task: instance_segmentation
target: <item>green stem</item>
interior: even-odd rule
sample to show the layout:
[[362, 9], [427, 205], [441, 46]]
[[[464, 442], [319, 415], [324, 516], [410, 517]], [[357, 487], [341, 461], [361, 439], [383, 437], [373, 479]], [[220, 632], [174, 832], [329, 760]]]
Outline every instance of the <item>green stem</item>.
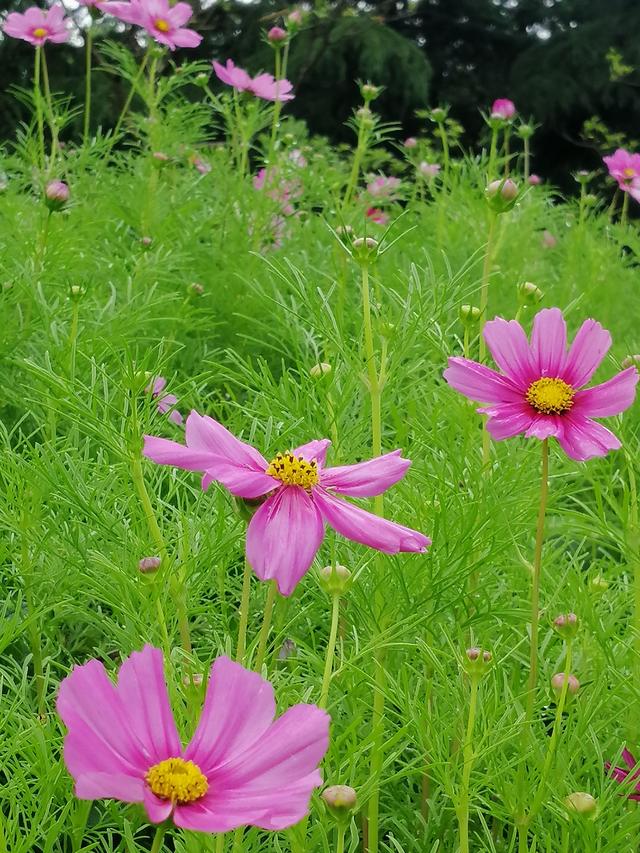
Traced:
[[158, 826], [153, 841], [150, 853], [160, 853], [163, 845], [163, 839], [167, 829], [167, 823]]
[[616, 210], [617, 206], [618, 199], [620, 194], [620, 189], [616, 188], [615, 192], [612, 199], [611, 203], [608, 209], [607, 215], [609, 220], [612, 220]]
[[448, 186], [448, 177], [450, 157], [449, 148], [448, 137], [445, 124], [443, 121], [438, 124], [439, 133], [442, 145], [443, 153], [443, 185]]
[[629, 193], [624, 191], [623, 196], [623, 202], [620, 222], [623, 227], [626, 227], [628, 222]]
[[345, 849], [345, 841], [346, 827], [343, 823], [339, 823], [337, 827], [337, 834], [336, 853], [344, 853]]
[[581, 183], [580, 188], [579, 211], [579, 225], [582, 226], [584, 222], [586, 209], [586, 187], [585, 183]]
[[349, 204], [356, 187], [359, 177], [361, 164], [366, 146], [366, 136], [363, 119], [361, 117], [358, 129], [358, 137], [356, 149], [353, 160], [352, 167], [342, 204], [343, 209]]
[[51, 154], [50, 158], [49, 171], [54, 167], [58, 148], [58, 133], [50, 87], [45, 51], [43, 46], [41, 57], [41, 66], [42, 76], [45, 94], [45, 99], [49, 115], [48, 116], [52, 138], [51, 143]]
[[142, 60], [137, 74], [133, 82], [117, 121], [111, 139], [111, 147], [113, 146], [119, 134], [122, 123], [128, 111], [134, 96], [145, 71], [150, 54], [148, 49]]
[[34, 101], [36, 112], [40, 164], [40, 168], [44, 171], [45, 165], [44, 123], [43, 119], [42, 99], [40, 87], [41, 67], [41, 58], [42, 48], [39, 44], [35, 49], [34, 72]]
[[527, 184], [530, 174], [530, 140], [528, 137], [523, 140], [524, 146], [524, 180]]
[[505, 178], [509, 176], [510, 162], [510, 138], [511, 128], [508, 124], [505, 128], [504, 137], [504, 157], [505, 161], [504, 174]]
[[528, 825], [519, 824], [518, 827], [518, 853], [528, 853]]
[[332, 613], [329, 639], [326, 652], [324, 672], [320, 698], [319, 703], [319, 707], [325, 709], [327, 706], [336, 645], [340, 610], [340, 595], [334, 595], [332, 601]]
[[72, 383], [75, 378], [76, 356], [77, 342], [79, 319], [79, 299], [73, 296], [72, 309], [72, 313], [69, 337], [69, 373]]
[[85, 147], [88, 143], [90, 128], [92, 76], [92, 58], [93, 36], [93, 21], [89, 26], [86, 33], [85, 48], [85, 107], [84, 116], [83, 139]]
[[538, 645], [539, 607], [539, 594], [545, 519], [548, 494], [548, 482], [549, 454], [548, 439], [543, 439], [542, 444], [542, 464], [540, 498], [536, 534], [531, 595], [531, 627], [530, 650], [530, 661], [526, 709], [526, 722], [529, 727], [533, 719], [537, 678]]
[[238, 827], [234, 834], [233, 842], [232, 853], [242, 853], [244, 827]]
[[215, 845], [215, 853], [224, 853], [226, 837], [222, 832], [216, 836]]
[[[486, 344], [483, 333], [487, 318], [490, 276], [493, 256], [498, 216], [493, 212], [489, 212], [489, 225], [485, 255], [483, 265], [480, 296], [479, 345], [479, 359], [482, 364], [486, 358]], [[483, 419], [482, 446], [482, 467], [484, 472], [488, 472], [490, 459], [490, 439], [486, 424], [486, 419]]]
[[469, 802], [470, 780], [474, 759], [473, 738], [477, 706], [478, 689], [480, 678], [475, 673], [471, 678], [471, 689], [468, 719], [465, 740], [463, 748], [463, 773], [458, 805], [459, 835], [460, 840], [459, 853], [469, 853]]
[[[272, 119], [272, 124], [268, 154], [266, 160], [267, 167], [272, 167], [273, 161], [280, 113], [281, 111], [281, 102], [277, 99], [274, 105]], [[282, 78], [281, 59], [280, 47], [276, 45], [275, 52], [275, 77], [276, 83]]]
[[243, 663], [246, 647], [246, 639], [249, 611], [252, 571], [245, 556], [244, 564], [239, 623], [236, 650], [236, 662]]
[[34, 575], [31, 564], [27, 534], [29, 526], [26, 511], [23, 507], [21, 527], [21, 565], [25, 594], [25, 601], [29, 626], [29, 634], [33, 663], [38, 712], [43, 717], [46, 711], [45, 696], [45, 683], [43, 666], [42, 639], [38, 622], [33, 591], [33, 579]]
[[495, 125], [492, 129], [488, 170], [488, 182], [493, 181], [497, 152], [498, 129]]
[[270, 630], [274, 605], [277, 593], [277, 587], [275, 581], [270, 581], [269, 583], [262, 624], [259, 637], [258, 647], [255, 664], [255, 670], [260, 673], [265, 658], [268, 638]]

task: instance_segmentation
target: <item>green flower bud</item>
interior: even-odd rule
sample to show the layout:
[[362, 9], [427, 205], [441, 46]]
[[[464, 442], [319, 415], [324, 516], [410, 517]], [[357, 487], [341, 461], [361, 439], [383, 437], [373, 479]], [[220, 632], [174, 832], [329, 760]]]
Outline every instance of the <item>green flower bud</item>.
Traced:
[[448, 108], [439, 106], [431, 110], [430, 117], [432, 121], [439, 124], [444, 122], [446, 120], [448, 113]]
[[333, 595], [343, 595], [349, 588], [351, 581], [351, 573], [346, 567], [336, 564], [324, 567], [320, 571], [320, 583], [328, 594]]
[[382, 91], [382, 87], [376, 86], [369, 82], [368, 82], [361, 85], [360, 88], [361, 95], [367, 104], [378, 97]]
[[609, 583], [605, 578], [600, 575], [595, 575], [589, 582], [589, 591], [593, 594], [599, 597], [605, 594], [609, 587]]
[[332, 368], [330, 364], [325, 362], [321, 362], [314, 365], [310, 368], [309, 373], [312, 378], [319, 379], [330, 374], [332, 372]]
[[473, 325], [479, 321], [481, 314], [480, 310], [478, 307], [467, 304], [463, 304], [459, 310], [459, 315], [461, 322], [465, 325], [469, 326]]
[[534, 132], [534, 126], [524, 123], [519, 125], [516, 131], [519, 137], [524, 140], [529, 139], [533, 136]]
[[592, 795], [586, 792], [574, 792], [566, 797], [563, 802], [566, 808], [570, 813], [593, 820], [598, 816], [598, 802]]
[[493, 181], [485, 188], [485, 197], [491, 208], [497, 214], [501, 214], [507, 212], [513, 208], [517, 199], [519, 190], [517, 184], [512, 180], [508, 178]]
[[572, 639], [576, 636], [579, 626], [579, 619], [575, 613], [558, 615], [553, 621], [553, 628], [564, 640]]
[[534, 305], [540, 302], [543, 298], [544, 294], [536, 285], [531, 282], [523, 282], [517, 286], [518, 300], [521, 305]]
[[357, 808], [357, 793], [353, 788], [343, 785], [335, 785], [327, 788], [322, 792], [321, 796], [329, 812], [337, 823], [344, 825], [348, 823], [351, 813]]
[[493, 665], [493, 658], [491, 652], [482, 649], [478, 647], [472, 647], [466, 650], [465, 657], [463, 661], [463, 670], [470, 676], [477, 676], [481, 677], [485, 675]]

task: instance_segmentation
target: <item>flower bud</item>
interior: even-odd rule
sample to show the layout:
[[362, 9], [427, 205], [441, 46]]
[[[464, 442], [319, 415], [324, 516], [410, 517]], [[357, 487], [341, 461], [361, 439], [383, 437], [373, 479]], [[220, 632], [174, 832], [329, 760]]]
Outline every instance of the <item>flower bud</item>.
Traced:
[[640, 368], [640, 354], [635, 354], [626, 356], [622, 361], [621, 365], [623, 369], [627, 369], [630, 367], [635, 366], [636, 368]]
[[210, 75], [204, 72], [199, 72], [194, 79], [195, 84], [203, 88], [208, 85], [209, 77]]
[[299, 9], [295, 9], [287, 15], [286, 21], [289, 31], [295, 31], [298, 27], [302, 25], [304, 18], [302, 11]]
[[347, 590], [350, 585], [351, 573], [347, 568], [341, 565], [336, 564], [324, 567], [320, 571], [320, 582], [327, 593], [333, 596], [338, 595], [343, 595]]
[[427, 178], [433, 178], [439, 173], [441, 168], [440, 165], [435, 163], [431, 164], [423, 160], [418, 167], [420, 174]]
[[205, 290], [203, 285], [197, 282], [192, 282], [188, 287], [189, 294], [195, 296], [201, 296], [204, 294]]
[[598, 807], [597, 801], [592, 795], [587, 792], [574, 792], [566, 797], [563, 802], [568, 811], [578, 815], [590, 818], [592, 820], [597, 817]]
[[318, 379], [330, 374], [332, 370], [331, 364], [325, 362], [321, 362], [314, 365], [310, 368], [309, 373], [312, 378]]
[[589, 591], [593, 594], [597, 596], [601, 596], [605, 594], [609, 587], [609, 583], [605, 578], [600, 575], [596, 575], [590, 579], [589, 584]]
[[480, 310], [478, 307], [467, 304], [463, 304], [459, 310], [459, 315], [461, 322], [465, 325], [472, 325], [479, 321], [481, 314]]
[[574, 179], [580, 184], [586, 185], [593, 177], [593, 173], [586, 170], [578, 170], [574, 175]]
[[463, 667], [467, 675], [479, 677], [486, 674], [493, 664], [493, 660], [491, 652], [477, 647], [472, 647], [466, 650], [466, 658], [463, 662]]
[[278, 656], [278, 660], [284, 661], [291, 657], [295, 656], [297, 653], [297, 647], [294, 641], [289, 638], [285, 638], [279, 651]]
[[327, 788], [322, 792], [321, 796], [328, 810], [336, 822], [343, 824], [348, 822], [350, 814], [356, 809], [357, 803], [357, 794], [355, 790], [349, 786], [341, 785], [335, 785]]
[[161, 167], [170, 161], [169, 156], [165, 153], [160, 151], [152, 152], [152, 159], [155, 166]]
[[545, 229], [543, 232], [541, 244], [543, 248], [547, 249], [554, 248], [557, 244], [557, 238], [549, 231]]
[[414, 137], [410, 137], [406, 139], [405, 139], [403, 144], [405, 148], [410, 149], [417, 147], [418, 143], [417, 139]]
[[369, 107], [365, 106], [357, 109], [356, 115], [364, 127], [373, 127], [375, 122], [374, 121], [373, 114]]
[[61, 210], [69, 200], [70, 196], [70, 191], [68, 185], [62, 181], [56, 180], [50, 182], [46, 185], [45, 192], [45, 202], [50, 211], [54, 211]]
[[396, 330], [396, 325], [388, 320], [382, 320], [379, 324], [378, 329], [381, 335], [389, 341], [394, 335]]
[[336, 233], [340, 236], [352, 237], [354, 232], [351, 225], [345, 224], [347, 225], [339, 225], [336, 229]]
[[158, 556], [147, 556], [139, 560], [138, 567], [139, 571], [143, 574], [153, 574], [158, 570], [161, 564], [161, 558]]
[[534, 126], [524, 123], [519, 125], [516, 131], [519, 137], [524, 140], [529, 139], [533, 136], [534, 132]]
[[595, 194], [591, 193], [586, 193], [583, 198], [583, 202], [585, 206], [589, 207], [593, 207], [597, 204], [599, 199]]
[[240, 518], [248, 523], [259, 508], [266, 498], [262, 497], [253, 499], [232, 497], [232, 506], [234, 511]]
[[71, 285], [69, 289], [69, 294], [70, 298], [74, 301], [78, 301], [84, 296], [86, 292], [85, 288], [84, 288], [79, 285]]
[[532, 186], [536, 186], [541, 184], [543, 182], [542, 181], [541, 177], [536, 174], [531, 174], [528, 178], [528, 184]]
[[202, 674], [198, 673], [194, 673], [190, 675], [185, 675], [182, 680], [183, 685], [188, 688], [192, 687], [198, 688], [202, 686], [203, 682], [203, 678]]
[[544, 295], [540, 289], [532, 282], [523, 282], [517, 286], [518, 300], [521, 305], [534, 305], [538, 303], [542, 300]]
[[553, 621], [553, 628], [560, 636], [567, 640], [575, 637], [578, 631], [579, 623], [578, 616], [574, 613], [570, 613], [568, 614], [559, 614]]
[[431, 120], [439, 124], [445, 121], [448, 113], [448, 109], [444, 107], [437, 107], [432, 109], [430, 115]]
[[267, 39], [272, 46], [280, 45], [287, 40], [288, 36], [287, 32], [279, 26], [273, 26], [267, 33]]
[[485, 197], [491, 208], [496, 214], [501, 214], [507, 212], [513, 208], [517, 199], [519, 190], [517, 184], [512, 180], [508, 178], [491, 181], [485, 190]]
[[[565, 673], [557, 673], [551, 677], [551, 686], [554, 693], [559, 697], [563, 689], [565, 678]], [[573, 674], [569, 674], [567, 681], [567, 695], [575, 696], [580, 688], [580, 682]]]
[[144, 236], [140, 238], [140, 242], [143, 247], [148, 248], [152, 243], [153, 242], [151, 237], [149, 236]]
[[369, 82], [368, 82], [361, 85], [360, 89], [361, 95], [366, 103], [368, 103], [378, 98], [382, 91], [382, 87], [376, 86]]
[[378, 248], [378, 241], [371, 237], [358, 237], [352, 242], [353, 252], [353, 256], [356, 261], [361, 264], [366, 264], [375, 259]]

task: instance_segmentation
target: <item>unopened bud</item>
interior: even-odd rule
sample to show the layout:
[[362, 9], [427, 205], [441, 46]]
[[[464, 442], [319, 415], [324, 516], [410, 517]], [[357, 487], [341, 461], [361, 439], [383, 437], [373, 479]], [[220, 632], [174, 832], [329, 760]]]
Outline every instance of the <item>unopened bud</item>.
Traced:
[[598, 198], [595, 194], [591, 193], [586, 193], [583, 198], [583, 202], [585, 206], [590, 207], [594, 207], [598, 202]]
[[480, 309], [476, 306], [468, 304], [463, 304], [459, 310], [459, 316], [462, 323], [466, 325], [473, 325], [479, 321], [481, 314]]
[[532, 137], [534, 132], [534, 126], [524, 123], [519, 125], [516, 131], [519, 137], [523, 139], [528, 139]]
[[577, 633], [579, 625], [579, 621], [577, 615], [574, 613], [569, 613], [567, 614], [559, 614], [553, 621], [553, 625], [554, 629], [559, 635], [565, 639], [573, 639]]
[[312, 366], [309, 371], [310, 376], [317, 379], [330, 374], [332, 370], [331, 364], [325, 362], [321, 362]]
[[518, 300], [521, 305], [534, 305], [540, 302], [543, 298], [544, 294], [533, 282], [523, 282], [517, 287], [518, 296]]
[[291, 657], [295, 656], [297, 652], [297, 647], [294, 641], [289, 638], [285, 638], [278, 654], [278, 660], [284, 661]]
[[371, 237], [358, 237], [352, 242], [353, 252], [353, 258], [362, 266], [369, 264], [377, 256], [378, 246], [378, 241]]
[[540, 176], [536, 174], [531, 174], [528, 179], [528, 184], [532, 186], [536, 186], [541, 184], [542, 180]]
[[56, 180], [50, 182], [46, 185], [45, 192], [45, 201], [49, 210], [54, 211], [62, 209], [68, 201], [70, 197], [70, 191], [68, 185], [62, 181]]
[[403, 144], [405, 148], [411, 149], [415, 148], [418, 144], [418, 140], [414, 137], [410, 137], [406, 139], [405, 139]]
[[190, 675], [185, 675], [182, 680], [183, 685], [188, 688], [194, 686], [192, 687], [198, 688], [202, 686], [203, 682], [203, 678], [202, 674], [198, 673], [194, 673]]
[[204, 294], [205, 290], [202, 284], [194, 282], [189, 285], [188, 289], [190, 294], [196, 296], [201, 296]]
[[331, 595], [343, 595], [347, 590], [350, 584], [351, 577], [351, 573], [345, 566], [334, 564], [320, 569], [320, 580], [321, 584], [327, 593]]
[[[557, 673], [551, 677], [551, 686], [554, 693], [559, 697], [562, 692], [565, 681], [565, 673]], [[580, 682], [573, 674], [569, 674], [567, 678], [567, 694], [573, 696], [577, 694], [580, 688]]]
[[347, 225], [341, 225], [336, 228], [336, 233], [340, 236], [352, 237], [353, 233], [353, 229], [351, 225], [345, 224]]
[[151, 574], [157, 571], [161, 564], [161, 558], [158, 556], [149, 556], [141, 559], [138, 564], [139, 571], [144, 574]]
[[597, 575], [590, 579], [589, 584], [589, 591], [597, 596], [601, 596], [607, 591], [609, 587], [609, 583], [605, 578], [600, 575]]
[[364, 127], [373, 127], [374, 123], [373, 112], [366, 106], [360, 108], [356, 111], [356, 115], [359, 120]]
[[335, 785], [327, 788], [322, 792], [321, 796], [328, 810], [336, 822], [344, 824], [348, 822], [350, 814], [356, 809], [357, 803], [357, 794], [355, 790], [349, 786], [341, 785]]
[[84, 296], [86, 292], [85, 288], [84, 288], [79, 285], [71, 285], [69, 289], [69, 294], [71, 299], [75, 301], [80, 300]]
[[287, 25], [290, 30], [294, 30], [302, 24], [304, 19], [302, 11], [300, 9], [296, 9], [291, 12], [287, 15], [286, 21]]
[[443, 107], [436, 107], [431, 111], [430, 116], [431, 120], [437, 123], [441, 123], [445, 121], [448, 113], [447, 109]]
[[518, 192], [518, 188], [514, 180], [508, 179], [496, 180], [492, 181], [487, 187], [486, 192], [488, 196], [493, 197], [499, 194], [505, 201], [513, 201], [517, 196]]
[[143, 247], [148, 248], [152, 243], [153, 242], [151, 237], [147, 236], [144, 236], [140, 238], [140, 242]]
[[353, 247], [358, 250], [364, 248], [371, 250], [375, 250], [378, 246], [378, 241], [371, 237], [359, 237], [353, 240]]
[[597, 817], [598, 807], [597, 801], [592, 795], [587, 792], [574, 792], [566, 797], [563, 802], [568, 811], [581, 816], [587, 817], [593, 820]]
[[554, 248], [557, 244], [557, 238], [549, 231], [545, 229], [543, 232], [541, 244], [543, 248], [547, 249]]
[[640, 368], [640, 354], [635, 354], [626, 356], [622, 361], [621, 365], [623, 369], [628, 369], [629, 367], [633, 367]]
[[472, 647], [466, 650], [466, 658], [463, 662], [463, 667], [466, 673], [470, 676], [481, 676], [485, 674], [493, 664], [493, 658], [491, 652], [477, 647]]
[[578, 170], [574, 175], [574, 179], [580, 184], [586, 185], [593, 177], [593, 173], [586, 170]]
[[270, 44], [275, 45], [279, 45], [284, 42], [288, 38], [288, 34], [285, 30], [278, 26], [273, 26], [267, 33], [267, 38]]
[[152, 157], [154, 164], [160, 167], [164, 165], [170, 161], [169, 157], [166, 153], [159, 151], [153, 152]]
[[366, 103], [368, 103], [376, 98], [380, 95], [382, 90], [381, 87], [373, 85], [369, 82], [362, 84], [360, 88], [361, 94]]
[[379, 324], [378, 329], [381, 335], [388, 340], [394, 336], [396, 329], [396, 325], [388, 320], [382, 320]]
[[208, 85], [209, 77], [208, 73], [201, 72], [196, 75], [194, 79], [195, 84], [203, 88]]

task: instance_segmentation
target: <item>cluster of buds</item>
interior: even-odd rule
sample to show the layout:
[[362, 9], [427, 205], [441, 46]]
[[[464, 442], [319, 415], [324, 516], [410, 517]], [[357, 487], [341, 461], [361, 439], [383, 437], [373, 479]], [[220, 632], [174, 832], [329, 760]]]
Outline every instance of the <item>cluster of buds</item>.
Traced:
[[466, 650], [465, 657], [463, 661], [463, 670], [471, 677], [481, 677], [485, 675], [493, 665], [493, 657], [491, 653], [478, 647], [472, 647]]
[[325, 591], [332, 596], [343, 596], [348, 589], [351, 583], [351, 572], [344, 566], [338, 564], [334, 564], [325, 567], [320, 570], [320, 582]]
[[366, 105], [378, 98], [382, 91], [382, 87], [376, 86], [369, 82], [360, 84], [360, 93]]
[[45, 188], [45, 202], [49, 210], [53, 212], [63, 209], [69, 200], [70, 196], [70, 191], [68, 186], [65, 182], [58, 180], [53, 180], [48, 183]]
[[526, 281], [521, 283], [517, 287], [518, 301], [520, 305], [525, 306], [525, 305], [532, 306], [540, 302], [543, 298], [544, 294], [534, 283]]
[[481, 314], [480, 308], [469, 304], [462, 304], [459, 310], [459, 317], [464, 326], [470, 326], [474, 325], [479, 321]]
[[576, 636], [579, 626], [579, 619], [575, 613], [559, 614], [553, 621], [553, 628], [564, 640], [571, 640]]
[[489, 183], [485, 190], [485, 197], [492, 211], [497, 214], [501, 214], [510, 211], [514, 206], [518, 197], [519, 191], [517, 184], [511, 178], [504, 178], [495, 180]]
[[364, 265], [368, 264], [375, 259], [378, 253], [379, 244], [377, 240], [371, 237], [357, 237], [352, 241], [353, 257], [358, 263]]
[[182, 682], [185, 688], [198, 688], [202, 687], [204, 680], [202, 673], [190, 673], [192, 674], [186, 675], [182, 678]]

